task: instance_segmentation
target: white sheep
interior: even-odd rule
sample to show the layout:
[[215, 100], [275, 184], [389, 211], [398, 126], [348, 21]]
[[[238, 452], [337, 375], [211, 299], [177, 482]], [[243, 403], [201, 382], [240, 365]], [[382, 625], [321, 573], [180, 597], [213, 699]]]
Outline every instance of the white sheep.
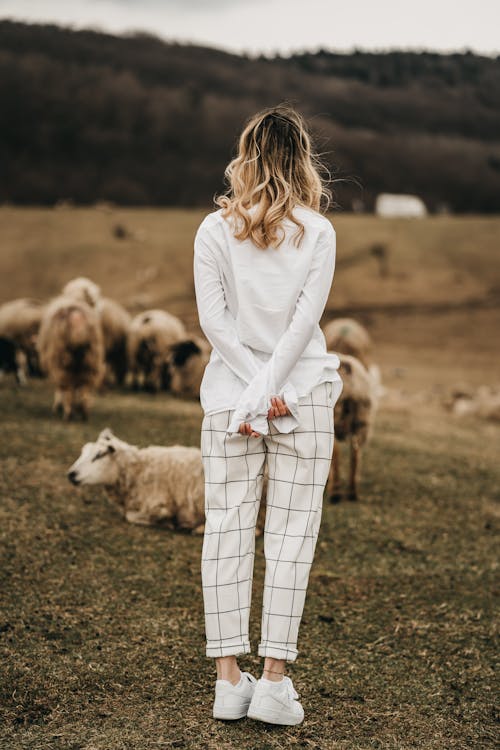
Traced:
[[452, 411], [453, 414], [460, 417], [469, 415], [496, 422], [500, 421], [500, 390], [494, 387], [484, 385], [474, 389], [470, 388], [460, 389], [455, 389], [448, 400], [445, 402], [445, 406]]
[[354, 500], [358, 499], [358, 485], [362, 448], [371, 436], [376, 411], [378, 403], [378, 385], [377, 381], [358, 359], [352, 356], [339, 353], [340, 363], [339, 372], [343, 381], [343, 388], [334, 408], [334, 424], [335, 436], [333, 457], [327, 484], [327, 494], [331, 502], [338, 502], [341, 497], [340, 454], [339, 442], [350, 441], [350, 458], [349, 499]]
[[142, 388], [155, 392], [168, 387], [169, 380], [168, 361], [172, 345], [186, 338], [186, 331], [183, 323], [176, 317], [161, 309], [151, 309], [134, 316], [130, 324], [127, 342], [128, 360], [132, 388]]
[[83, 418], [87, 419], [92, 391], [100, 387], [104, 373], [104, 347], [101, 326], [96, 310], [85, 303], [66, 296], [59, 296], [47, 303], [41, 323], [37, 341], [37, 346], [41, 367], [56, 386], [53, 407], [54, 412], [62, 411], [63, 419], [72, 419], [79, 411]]
[[167, 447], [159, 446], [137, 447], [117, 438], [109, 428], [105, 428], [99, 435], [95, 443], [85, 443], [80, 456], [70, 468], [67, 475], [74, 485], [103, 485], [106, 494], [120, 509], [127, 521], [145, 526], [160, 523], [184, 529], [191, 529], [196, 533], [202, 532], [204, 523], [204, 477], [200, 448], [177, 445]]
[[79, 301], [82, 301], [92, 307], [96, 307], [98, 302], [101, 297], [101, 288], [94, 282], [86, 277], [76, 277], [68, 282], [62, 289], [61, 294], [72, 298]]
[[[80, 455], [67, 472], [68, 479], [76, 486], [101, 485], [111, 501], [116, 504], [127, 521], [139, 525], [151, 525], [160, 524], [168, 527], [189, 530], [196, 534], [203, 533], [205, 520], [204, 507], [205, 486], [201, 450], [197, 447], [190, 447], [179, 445], [138, 447], [121, 440], [115, 436], [110, 428], [104, 428], [94, 443], [89, 442], [84, 445]], [[267, 477], [264, 477], [262, 502], [257, 523], [257, 534], [261, 534], [264, 524]]]

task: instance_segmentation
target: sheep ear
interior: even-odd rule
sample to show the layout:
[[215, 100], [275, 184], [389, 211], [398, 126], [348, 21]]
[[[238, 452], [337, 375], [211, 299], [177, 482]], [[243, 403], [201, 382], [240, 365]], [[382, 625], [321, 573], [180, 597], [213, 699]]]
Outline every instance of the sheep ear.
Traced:
[[171, 347], [171, 349], [173, 356], [173, 363], [177, 366], [183, 366], [190, 356], [201, 353], [200, 347], [191, 338], [184, 341], [178, 342]]
[[108, 427], [107, 427], [103, 429], [99, 435], [98, 439], [111, 440], [114, 436], [112, 430]]

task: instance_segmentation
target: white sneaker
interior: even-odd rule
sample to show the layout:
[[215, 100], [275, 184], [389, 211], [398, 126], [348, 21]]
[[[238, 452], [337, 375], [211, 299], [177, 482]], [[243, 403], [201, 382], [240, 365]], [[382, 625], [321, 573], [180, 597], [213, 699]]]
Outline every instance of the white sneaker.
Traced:
[[213, 717], [217, 719], [225, 719], [229, 720], [242, 718], [247, 715], [247, 711], [250, 704], [257, 681], [255, 677], [247, 672], [241, 672], [240, 681], [234, 686], [229, 680], [217, 679], [215, 685], [215, 698], [213, 706]]
[[304, 711], [301, 703], [297, 700], [299, 696], [294, 687], [291, 679], [286, 675], [280, 682], [273, 682], [261, 677], [257, 682], [247, 714], [248, 717], [269, 723], [287, 725], [296, 725], [302, 722], [304, 717]]

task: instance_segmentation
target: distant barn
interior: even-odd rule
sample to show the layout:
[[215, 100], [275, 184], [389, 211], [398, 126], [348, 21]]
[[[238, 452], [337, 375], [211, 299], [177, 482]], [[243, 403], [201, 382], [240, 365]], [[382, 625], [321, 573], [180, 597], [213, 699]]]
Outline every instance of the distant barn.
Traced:
[[394, 194], [382, 193], [377, 196], [375, 204], [375, 211], [376, 215], [387, 218], [402, 217], [423, 217], [427, 215], [427, 210], [425, 204], [418, 196], [403, 194]]

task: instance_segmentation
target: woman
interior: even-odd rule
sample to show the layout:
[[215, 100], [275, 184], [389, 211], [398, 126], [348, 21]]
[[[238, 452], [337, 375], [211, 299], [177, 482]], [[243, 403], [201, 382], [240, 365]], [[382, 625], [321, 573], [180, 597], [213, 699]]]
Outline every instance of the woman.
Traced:
[[[201, 431], [201, 447], [205, 478], [206, 521], [201, 566], [206, 632], [206, 655], [215, 658], [217, 674], [213, 717], [232, 720], [246, 716], [272, 723], [291, 725], [301, 723], [304, 713], [291, 679], [284, 675], [286, 662], [296, 660], [298, 631], [321, 518], [323, 493], [332, 459], [334, 435], [333, 408], [342, 388], [337, 354], [327, 352], [319, 322], [331, 289], [335, 264], [336, 234], [330, 222], [320, 211], [321, 201], [331, 196], [320, 175], [318, 158], [312, 151], [310, 138], [302, 117], [289, 106], [281, 105], [258, 113], [248, 121], [239, 139], [239, 153], [225, 170], [230, 190], [215, 201], [220, 208], [207, 215], [198, 228], [194, 243], [194, 281], [200, 325], [213, 348], [199, 390], [204, 415]], [[261, 638], [257, 652], [265, 659], [260, 680], [239, 669], [236, 656], [250, 652], [248, 630], [255, 543], [255, 527], [267, 462], [268, 477], [264, 548], [266, 561]]]

